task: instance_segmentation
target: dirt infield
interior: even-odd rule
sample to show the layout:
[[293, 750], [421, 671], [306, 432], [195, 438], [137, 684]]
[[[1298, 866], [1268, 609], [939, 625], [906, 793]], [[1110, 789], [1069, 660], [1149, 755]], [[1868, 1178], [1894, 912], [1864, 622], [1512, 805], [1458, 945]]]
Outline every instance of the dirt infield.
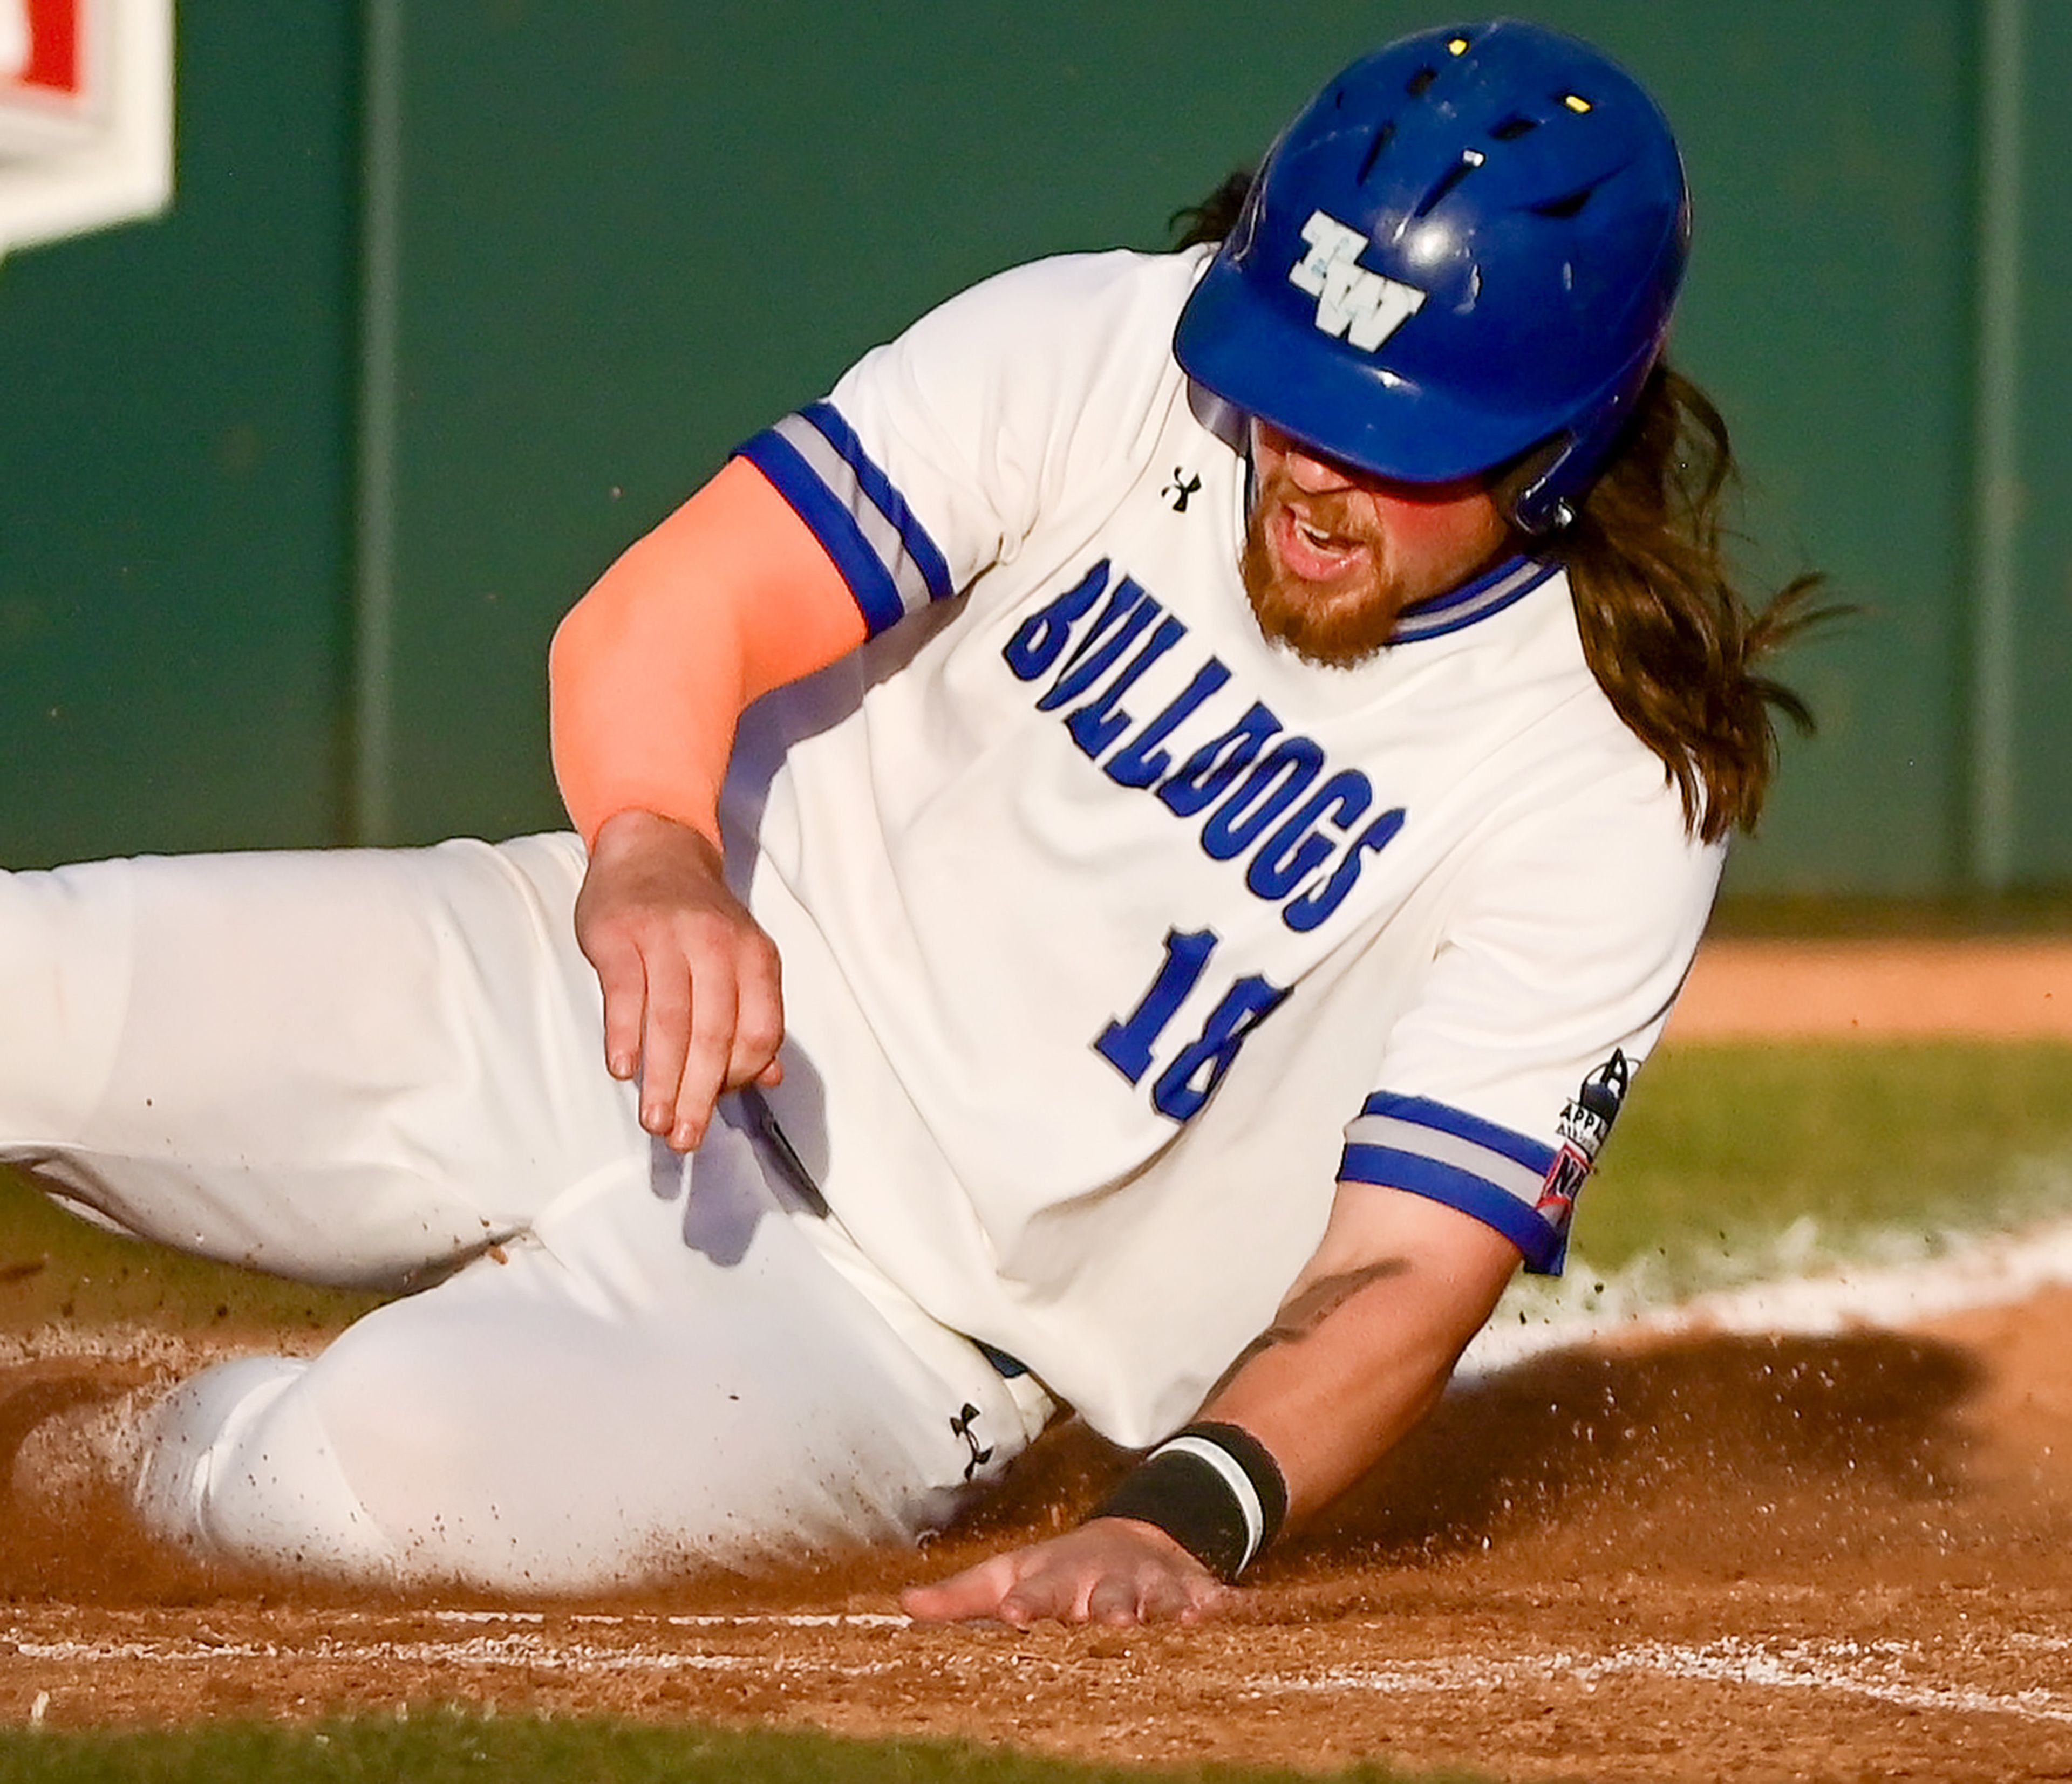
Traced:
[[[851, 1733], [948, 1733], [1107, 1760], [1222, 1757], [1326, 1766], [1357, 1757], [1473, 1766], [1503, 1778], [2001, 1780], [2072, 1777], [2072, 1388], [2062, 1363], [2072, 1291], [1948, 1321], [1930, 1330], [1808, 1338], [1713, 1338], [1542, 1358], [1451, 1400], [1382, 1479], [1264, 1568], [1240, 1616], [1196, 1631], [1137, 1633], [919, 1629], [896, 1616], [896, 1583], [1047, 1527], [1094, 1494], [1113, 1459], [1071, 1428], [1046, 1441], [1005, 1505], [927, 1557], [870, 1556], [758, 1580], [697, 1579], [633, 1601], [542, 1607], [394, 1601], [205, 1577], [145, 1548], [102, 1498], [23, 1480], [0, 1531], [0, 1716], [59, 1725], [264, 1712], [296, 1717], [449, 1700], [520, 1709], [817, 1726]], [[18, 1445], [105, 1381], [105, 1368], [26, 1369], [0, 1406], [0, 1440]]]
[[1454, 1394], [1381, 1476], [1263, 1566], [1235, 1617], [1190, 1632], [922, 1629], [897, 1616], [896, 1586], [1067, 1522], [1100, 1491], [1117, 1459], [1074, 1426], [1046, 1438], [984, 1521], [921, 1556], [870, 1554], [755, 1579], [699, 1577], [631, 1599], [580, 1605], [395, 1601], [204, 1575], [145, 1545], [102, 1488], [52, 1467], [64, 1438], [111, 1419], [100, 1403], [189, 1359], [122, 1337], [87, 1359], [84, 1334], [45, 1333], [18, 1341], [0, 1395], [0, 1716], [55, 1725], [394, 1708], [430, 1702], [972, 1738], [1109, 1761], [1223, 1757], [1325, 1767], [1371, 1757], [1415, 1768], [1457, 1765], [1507, 1780], [2072, 1779], [2072, 1289], [1895, 1331], [1866, 1326], [1816, 1338], [1693, 1333], [1544, 1354]]
[[1672, 1021], [1669, 1038], [1679, 1043], [1740, 1039], [1957, 1037], [2072, 1040], [2072, 943], [2052, 937], [1924, 940], [1861, 939], [1827, 941], [1738, 938], [1709, 942], [1701, 950]]

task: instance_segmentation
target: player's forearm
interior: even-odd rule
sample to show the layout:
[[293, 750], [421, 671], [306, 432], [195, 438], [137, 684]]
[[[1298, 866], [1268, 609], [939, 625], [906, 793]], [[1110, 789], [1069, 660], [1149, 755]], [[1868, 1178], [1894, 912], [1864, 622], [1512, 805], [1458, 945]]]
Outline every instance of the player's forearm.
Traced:
[[1400, 1254], [1334, 1275], [1307, 1277], [1203, 1410], [1203, 1419], [1239, 1425], [1264, 1445], [1285, 1480], [1291, 1523], [1314, 1514], [1380, 1461], [1436, 1404], [1464, 1347], [1486, 1321], [1516, 1259], [1492, 1248], [1467, 1264]]
[[1022, 1626], [1046, 1618], [1071, 1622], [1196, 1619], [1230, 1601], [1222, 1581], [1235, 1578], [1282, 1520], [1313, 1514], [1374, 1464], [1431, 1408], [1464, 1346], [1485, 1320], [1520, 1260], [1508, 1239], [1460, 1211], [1394, 1189], [1342, 1183], [1325, 1237], [1276, 1318], [1211, 1397], [1202, 1424], [1154, 1451], [1078, 1529], [968, 1568], [939, 1585], [910, 1590], [902, 1601], [915, 1616], [938, 1619], [996, 1616]]
[[614, 812], [637, 808], [672, 819], [717, 840], [717, 804], [740, 712], [756, 697], [828, 664], [863, 640], [863, 620], [841, 578], [810, 531], [754, 467], [738, 459], [616, 562], [561, 623], [550, 655], [551, 730], [555, 770], [569, 812], [588, 841]]
[[1363, 1185], [1342, 1185], [1323, 1243], [1286, 1298], [1272, 1326], [1248, 1348], [1205, 1407], [1203, 1418], [1157, 1449], [1104, 1502], [1087, 1528], [1133, 1529], [1146, 1560], [1163, 1555], [1159, 1568], [1234, 1579], [1285, 1523], [1312, 1515], [1378, 1461], [1433, 1406], [1466, 1344], [1485, 1320], [1519, 1260], [1509, 1240], [1457, 1211], [1399, 1191]]

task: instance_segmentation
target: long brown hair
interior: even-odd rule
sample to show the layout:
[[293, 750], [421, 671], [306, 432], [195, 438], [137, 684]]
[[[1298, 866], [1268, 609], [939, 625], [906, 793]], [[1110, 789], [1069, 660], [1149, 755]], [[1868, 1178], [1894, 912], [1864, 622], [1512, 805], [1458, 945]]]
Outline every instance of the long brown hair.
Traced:
[[1662, 761], [1679, 789], [1688, 825], [1708, 842], [1754, 826], [1777, 764], [1778, 715], [1810, 734], [1814, 721], [1803, 699], [1757, 668], [1799, 634], [1838, 610], [1815, 605], [1822, 577], [1801, 574], [1758, 606], [1744, 596], [1726, 557], [1724, 512], [1737, 479], [1728, 431], [1717, 410], [1700, 389], [1664, 362], [1651, 375], [1618, 448], [1585, 497], [1576, 520], [1542, 546], [1566, 569], [1586, 661], [1619, 717]]
[[[1531, 545], [1566, 569], [1586, 661], [1619, 718], [1660, 760], [1678, 789], [1690, 828], [1708, 842], [1754, 827], [1777, 765], [1778, 716], [1810, 734], [1814, 720], [1802, 698], [1757, 668], [1807, 628], [1844, 610], [1815, 605], [1822, 577], [1802, 574], [1758, 605], [1745, 596], [1727, 558], [1725, 512], [1737, 480], [1728, 430], [1717, 409], [1699, 388], [1664, 362], [1649, 378], [1620, 442], [1569, 526]], [[1249, 170], [1235, 171], [1200, 203], [1177, 212], [1170, 221], [1180, 248], [1220, 240], [1234, 224], [1252, 181]]]

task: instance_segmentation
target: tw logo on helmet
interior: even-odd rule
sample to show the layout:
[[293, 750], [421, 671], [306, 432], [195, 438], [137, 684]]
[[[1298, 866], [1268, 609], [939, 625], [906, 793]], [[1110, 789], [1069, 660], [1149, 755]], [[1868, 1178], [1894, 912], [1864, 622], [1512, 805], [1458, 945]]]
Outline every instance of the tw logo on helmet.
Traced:
[[1371, 353], [1424, 304], [1427, 293], [1358, 265], [1357, 257], [1367, 243], [1366, 236], [1319, 209], [1314, 211], [1300, 230], [1309, 251], [1288, 273], [1289, 282], [1318, 299], [1314, 325], [1329, 337], [1346, 339], [1353, 347]]

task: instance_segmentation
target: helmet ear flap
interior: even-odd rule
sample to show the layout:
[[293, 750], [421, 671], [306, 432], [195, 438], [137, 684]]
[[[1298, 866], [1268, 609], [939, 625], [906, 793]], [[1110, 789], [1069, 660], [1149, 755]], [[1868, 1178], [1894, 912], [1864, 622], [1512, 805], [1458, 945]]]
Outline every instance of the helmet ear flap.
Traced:
[[1491, 483], [1491, 496], [1500, 514], [1517, 530], [1535, 536], [1565, 529], [1576, 519], [1576, 505], [1569, 497], [1555, 493], [1558, 472], [1574, 453], [1578, 443], [1575, 435], [1564, 430], [1526, 451], [1505, 467]]
[[1598, 405], [1593, 418], [1582, 430], [1565, 430], [1532, 447], [1503, 470], [1491, 486], [1500, 512], [1522, 532], [1537, 536], [1562, 530], [1574, 524], [1589, 490], [1617, 451], [1638, 411], [1640, 399], [1659, 360], [1659, 350], [1646, 354], [1630, 369], [1611, 396]]

